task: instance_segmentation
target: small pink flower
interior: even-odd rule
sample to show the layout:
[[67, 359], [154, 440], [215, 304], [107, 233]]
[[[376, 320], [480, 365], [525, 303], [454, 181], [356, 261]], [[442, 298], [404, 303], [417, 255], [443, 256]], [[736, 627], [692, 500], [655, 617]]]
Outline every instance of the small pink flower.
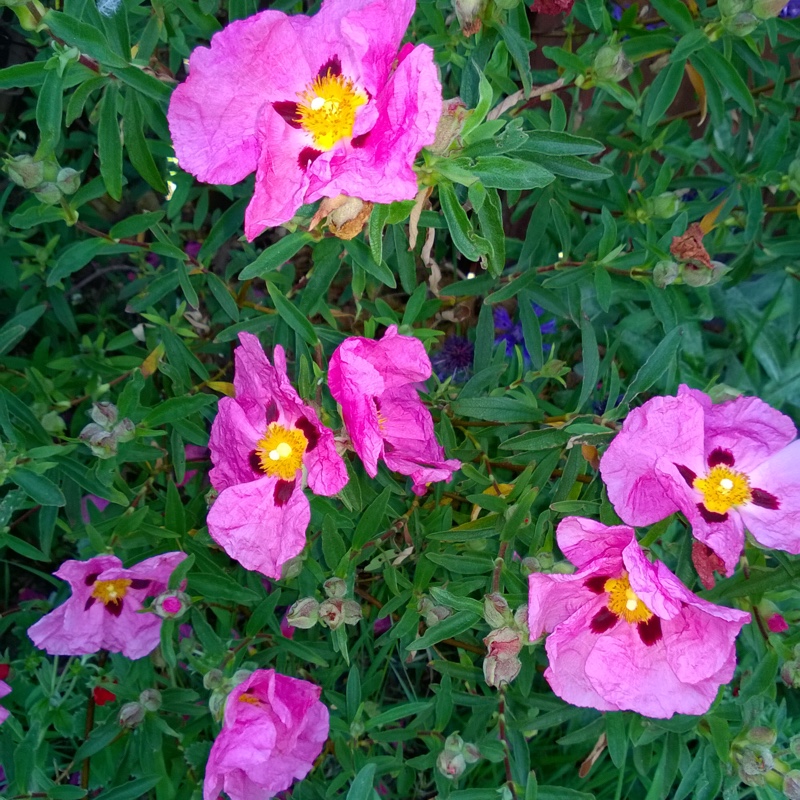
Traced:
[[773, 633], [782, 633], [788, 630], [789, 626], [784, 617], [779, 613], [774, 613], [766, 620], [768, 629]]
[[155, 597], [166, 589], [171, 573], [187, 556], [181, 552], [171, 552], [148, 559], [126, 569], [116, 556], [107, 555], [94, 557], [86, 561], [68, 560], [54, 574], [70, 583], [72, 591], [71, 597], [28, 629], [28, 634], [36, 646], [52, 655], [81, 655], [94, 653], [102, 649], [121, 653], [131, 659], [138, 659], [152, 652], [159, 644], [162, 621], [156, 614], [140, 612], [147, 597]]
[[793, 421], [756, 397], [741, 397], [716, 405], [703, 393], [681, 385], [677, 397], [655, 397], [631, 412], [601, 460], [600, 470], [611, 501], [622, 521], [635, 526], [651, 524], [681, 510], [690, 522], [694, 536], [723, 559], [728, 576], [733, 573], [743, 548], [745, 526], [762, 546], [800, 553], [800, 444]]
[[343, 193], [369, 202], [386, 203], [415, 197], [418, 185], [412, 165], [421, 148], [433, 143], [442, 105], [441, 87], [431, 48], [424, 45], [399, 47], [416, 5], [414, 0], [325, 0], [316, 16], [293, 15], [271, 10], [234, 22], [212, 37], [210, 48], [196, 48], [190, 58], [188, 79], [174, 91], [167, 116], [179, 165], [205, 182], [234, 185], [256, 171], [255, 193], [245, 214], [245, 233], [251, 241], [267, 227], [288, 222], [301, 205]]
[[415, 384], [428, 379], [433, 371], [423, 344], [417, 338], [397, 334], [397, 326], [391, 325], [380, 341], [350, 336], [335, 350], [330, 360], [328, 381], [332, 395], [341, 405], [344, 422], [356, 452], [361, 459], [368, 475], [376, 477], [379, 457], [383, 459], [389, 469], [411, 477], [415, 494], [425, 494], [427, 483], [451, 479], [453, 472], [462, 466], [457, 459], [445, 460], [443, 449], [436, 440], [431, 414], [420, 399]]
[[[4, 697], [11, 692], [11, 687], [2, 680], [0, 680], [0, 698]], [[0, 726], [8, 717], [10, 712], [6, 709], [0, 705]]]
[[531, 641], [548, 632], [545, 646], [550, 664], [544, 675], [557, 695], [573, 705], [607, 711], [629, 710], [654, 718], [668, 718], [676, 713], [700, 715], [708, 711], [721, 685], [731, 680], [736, 665], [735, 640], [742, 626], [751, 619], [748, 613], [712, 604], [694, 595], [660, 562], [651, 563], [636, 541], [634, 529], [624, 526], [608, 527], [588, 519], [568, 517], [557, 526], [558, 547], [578, 569], [574, 574], [530, 574], [529, 579], [529, 621]]
[[315, 410], [304, 403], [288, 381], [284, 352], [280, 345], [274, 348], [274, 367], [268, 360], [257, 337], [248, 333], [240, 333], [240, 345], [234, 350], [236, 398], [222, 397], [212, 428], [209, 446], [214, 466], [210, 473], [211, 484], [219, 493], [207, 516], [208, 532], [226, 552], [245, 567], [277, 580], [281, 579], [281, 565], [300, 553], [305, 545], [305, 534], [310, 518], [310, 505], [302, 487], [304, 473], [311, 491], [321, 495], [334, 495], [344, 487], [348, 478], [345, 464], [336, 451], [332, 432], [321, 424]]
[[328, 736], [329, 720], [328, 708], [319, 700], [321, 689], [309, 682], [281, 675], [271, 670], [255, 670], [243, 683], [235, 687], [228, 697], [222, 728], [211, 749], [204, 780], [204, 800], [217, 800], [223, 790], [231, 800], [253, 800], [270, 798], [308, 775]]
[[[187, 444], [184, 448], [185, 460], [187, 464], [193, 462], [206, 460], [208, 457], [208, 448], [191, 444]], [[186, 486], [194, 476], [198, 474], [198, 470], [194, 469], [187, 469], [184, 474], [184, 479], [176, 485], [179, 488]]]

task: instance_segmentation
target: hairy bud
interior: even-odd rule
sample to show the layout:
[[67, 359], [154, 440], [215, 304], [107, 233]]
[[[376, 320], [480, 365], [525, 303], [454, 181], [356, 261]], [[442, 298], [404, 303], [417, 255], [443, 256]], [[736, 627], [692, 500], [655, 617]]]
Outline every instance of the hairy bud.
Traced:
[[600, 48], [595, 57], [593, 66], [595, 75], [599, 80], [618, 82], [624, 80], [633, 70], [633, 64], [626, 56], [619, 44], [606, 44]]
[[309, 597], [299, 599], [293, 604], [288, 611], [286, 617], [288, 624], [295, 628], [308, 629], [312, 628], [319, 620], [320, 605], [316, 599]]

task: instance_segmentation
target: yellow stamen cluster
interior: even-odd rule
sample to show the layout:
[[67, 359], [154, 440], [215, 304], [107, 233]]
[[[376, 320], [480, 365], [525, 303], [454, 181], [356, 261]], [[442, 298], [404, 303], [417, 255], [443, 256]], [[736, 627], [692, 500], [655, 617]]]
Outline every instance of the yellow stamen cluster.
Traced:
[[299, 96], [298, 111], [298, 122], [313, 137], [315, 146], [321, 150], [329, 150], [341, 139], [352, 135], [356, 112], [358, 108], [367, 102], [367, 96], [356, 88], [351, 80], [340, 75], [331, 75], [329, 71], [326, 75], [317, 77], [313, 83]]
[[603, 588], [609, 595], [608, 609], [616, 615], [624, 619], [629, 623], [634, 624], [648, 621], [652, 618], [653, 614], [631, 589], [627, 573], [623, 572], [620, 578], [606, 580]]
[[247, 703], [249, 704], [258, 706], [261, 705], [261, 701], [255, 696], [246, 692], [239, 695], [239, 702]]
[[267, 475], [289, 481], [294, 479], [302, 464], [302, 459], [308, 443], [307, 439], [300, 430], [287, 428], [275, 423], [271, 423], [264, 436], [256, 445], [256, 452], [262, 471]]
[[96, 599], [107, 605], [120, 603], [126, 595], [128, 588], [132, 582], [130, 579], [117, 579], [117, 580], [95, 581], [91, 596]]
[[703, 494], [703, 504], [708, 511], [715, 513], [724, 514], [731, 508], [747, 502], [751, 500], [752, 495], [747, 477], [742, 473], [735, 471], [724, 465], [717, 465], [711, 469], [705, 477], [698, 477], [694, 479], [693, 486]]

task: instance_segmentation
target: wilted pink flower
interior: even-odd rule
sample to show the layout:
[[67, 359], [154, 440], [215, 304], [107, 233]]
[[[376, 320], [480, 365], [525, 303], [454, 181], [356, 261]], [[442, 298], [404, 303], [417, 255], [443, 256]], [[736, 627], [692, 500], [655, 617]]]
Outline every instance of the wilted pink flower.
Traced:
[[209, 445], [214, 466], [210, 473], [211, 484], [219, 493], [207, 516], [209, 534], [235, 559], [245, 567], [277, 580], [281, 578], [281, 565], [298, 554], [305, 545], [305, 534], [310, 518], [310, 504], [302, 489], [304, 470], [310, 488], [317, 494], [329, 496], [341, 490], [347, 481], [346, 466], [336, 451], [332, 432], [321, 424], [314, 409], [304, 403], [288, 381], [284, 352], [280, 345], [274, 348], [274, 367], [268, 360], [257, 337], [248, 333], [240, 333], [240, 345], [234, 350], [236, 398], [222, 397], [212, 428]]
[[233, 185], [256, 171], [255, 193], [245, 214], [245, 233], [251, 241], [267, 227], [286, 223], [302, 204], [343, 194], [382, 204], [415, 197], [418, 185], [412, 165], [420, 149], [434, 141], [442, 103], [441, 87], [430, 47], [423, 45], [398, 48], [415, 8], [415, 0], [325, 0], [319, 13], [310, 17], [271, 10], [234, 22], [212, 37], [210, 48], [197, 48], [190, 57], [188, 79], [174, 91], [167, 116], [179, 165], [205, 182]]
[[171, 552], [148, 559], [125, 569], [120, 559], [111, 555], [97, 556], [86, 561], [68, 560], [54, 574], [70, 583], [72, 591], [71, 597], [28, 629], [28, 634], [36, 646], [53, 655], [80, 655], [94, 653], [102, 649], [121, 653], [131, 659], [138, 659], [152, 652], [159, 645], [162, 620], [154, 613], [140, 613], [146, 597], [157, 596], [166, 589], [171, 573], [187, 556], [181, 552]]
[[732, 678], [736, 664], [735, 637], [750, 617], [748, 613], [712, 604], [694, 595], [661, 562], [651, 563], [636, 541], [634, 529], [624, 526], [608, 527], [588, 519], [568, 517], [558, 525], [557, 538], [560, 549], [579, 569], [573, 574], [530, 574], [529, 579], [529, 621], [531, 641], [549, 631], [545, 646], [550, 664], [544, 675], [557, 695], [571, 704], [605, 711], [630, 710], [650, 717], [667, 718], [676, 713], [700, 715], [708, 711], [720, 686]]
[[459, 460], [445, 460], [443, 448], [437, 442], [430, 412], [421, 401], [414, 384], [429, 379], [433, 370], [423, 344], [417, 338], [397, 334], [397, 325], [388, 327], [380, 341], [357, 337], [348, 337], [334, 352], [330, 360], [328, 381], [332, 395], [341, 405], [344, 422], [356, 452], [361, 459], [369, 476], [376, 477], [379, 457], [390, 469], [412, 477], [414, 493], [421, 495], [426, 491], [426, 483], [450, 479], [453, 472], [461, 467]]
[[[11, 687], [2, 680], [0, 680], [0, 698], [4, 697], [11, 692]], [[10, 712], [6, 709], [0, 705], [0, 726], [8, 717]]]
[[601, 460], [600, 470], [616, 512], [628, 525], [649, 525], [681, 510], [691, 523], [694, 536], [709, 547], [723, 560], [728, 576], [733, 572], [743, 548], [745, 526], [761, 545], [800, 554], [800, 444], [794, 422], [756, 397], [741, 397], [716, 405], [703, 393], [681, 385], [677, 397], [655, 397], [631, 412]]
[[281, 675], [271, 670], [255, 670], [243, 683], [235, 687], [228, 697], [222, 729], [212, 747], [206, 769], [204, 785], [204, 800], [218, 800], [221, 790], [232, 800], [251, 800], [271, 798], [308, 774], [327, 739], [329, 728], [328, 708], [319, 701], [321, 689], [309, 682]]
[[535, 0], [531, 7], [532, 11], [539, 13], [550, 15], [556, 15], [562, 13], [569, 13], [574, 5], [574, 0]]

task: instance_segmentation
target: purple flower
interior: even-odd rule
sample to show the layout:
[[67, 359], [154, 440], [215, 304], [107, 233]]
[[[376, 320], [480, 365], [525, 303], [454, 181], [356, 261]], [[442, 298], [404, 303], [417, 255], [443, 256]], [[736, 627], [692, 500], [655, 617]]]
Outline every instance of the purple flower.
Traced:
[[474, 344], [465, 337], [454, 335], [446, 337], [440, 349], [430, 359], [435, 372], [440, 381], [444, 381], [448, 378], [452, 378], [452, 383], [464, 383], [469, 377], [472, 365], [474, 352]]
[[800, 0], [789, 0], [786, 6], [780, 11], [779, 15], [781, 18], [792, 19], [797, 18], [800, 14]]
[[[523, 360], [526, 365], [530, 364], [530, 356], [525, 345], [521, 321], [513, 322], [508, 311], [503, 307], [499, 307], [494, 310], [494, 322], [497, 335], [495, 339], [495, 345], [505, 342], [507, 356], [512, 358], [516, 346], [522, 347]], [[550, 320], [539, 326], [542, 334], [551, 334], [556, 332], [556, 324], [554, 320]], [[543, 308], [533, 303], [532, 307], [537, 317], [541, 317], [544, 312]], [[542, 348], [546, 351], [551, 349], [551, 344], [545, 343]]]

